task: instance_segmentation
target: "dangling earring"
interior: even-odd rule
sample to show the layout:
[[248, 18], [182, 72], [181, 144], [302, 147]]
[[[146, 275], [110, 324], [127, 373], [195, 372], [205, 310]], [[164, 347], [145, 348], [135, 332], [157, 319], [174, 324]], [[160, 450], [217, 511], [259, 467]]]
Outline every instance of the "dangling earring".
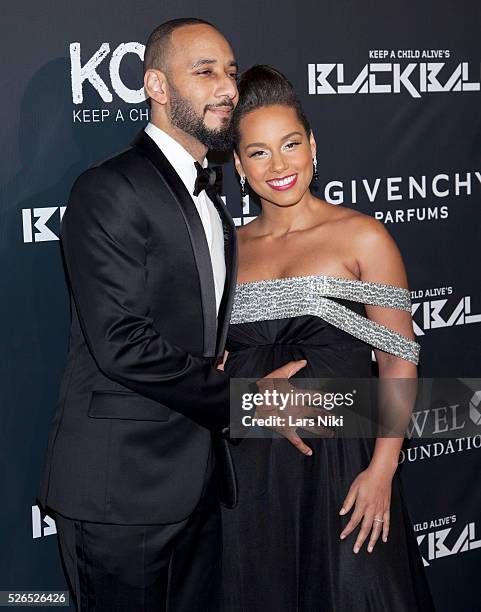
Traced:
[[245, 186], [246, 182], [246, 178], [245, 176], [241, 176], [240, 178], [241, 194], [242, 199], [247, 195], [247, 191]]
[[249, 217], [250, 209], [250, 205], [248, 191], [246, 187], [246, 176], [240, 176], [241, 196], [242, 218], [242, 225], [247, 221], [251, 220], [255, 217]]
[[312, 181], [314, 185], [317, 185], [319, 177], [319, 175], [317, 169], [317, 158], [315, 155], [313, 158], [313, 177]]

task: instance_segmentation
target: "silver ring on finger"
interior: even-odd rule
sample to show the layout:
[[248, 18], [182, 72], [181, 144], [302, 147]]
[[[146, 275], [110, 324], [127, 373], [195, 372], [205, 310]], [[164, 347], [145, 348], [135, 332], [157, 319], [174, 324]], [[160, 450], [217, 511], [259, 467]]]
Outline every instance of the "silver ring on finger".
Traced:
[[372, 520], [378, 522], [383, 523], [384, 521], [384, 519], [380, 518], [375, 518]]

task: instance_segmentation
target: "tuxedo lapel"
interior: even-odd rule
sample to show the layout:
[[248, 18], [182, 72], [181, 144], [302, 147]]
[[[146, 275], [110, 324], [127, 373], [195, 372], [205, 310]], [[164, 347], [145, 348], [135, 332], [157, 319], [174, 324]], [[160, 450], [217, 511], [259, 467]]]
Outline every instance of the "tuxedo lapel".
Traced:
[[[139, 147], [155, 167], [169, 188], [183, 215], [190, 237], [199, 278], [203, 315], [204, 331], [203, 354], [207, 357], [213, 357], [216, 353], [217, 324], [216, 309], [215, 287], [209, 250], [202, 222], [192, 199], [182, 180], [154, 141], [142, 130], [134, 140], [133, 145]], [[226, 232], [224, 228], [224, 238]]]
[[223, 295], [219, 309], [216, 348], [216, 356], [220, 356], [223, 352], [228, 330], [235, 291], [237, 274], [237, 243], [235, 226], [232, 218], [221, 197], [215, 192], [209, 192], [208, 194], [215, 206], [220, 216], [223, 225], [224, 233], [224, 247], [226, 271], [226, 276]]

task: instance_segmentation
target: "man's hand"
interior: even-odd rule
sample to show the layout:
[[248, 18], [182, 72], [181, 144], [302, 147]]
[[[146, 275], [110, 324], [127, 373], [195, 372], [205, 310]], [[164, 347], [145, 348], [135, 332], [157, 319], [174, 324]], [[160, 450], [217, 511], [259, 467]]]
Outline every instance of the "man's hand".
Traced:
[[216, 367], [219, 370], [224, 371], [224, 365], [226, 361], [228, 355], [228, 351], [226, 349], [221, 359], [220, 357], [217, 362]]
[[[316, 422], [319, 414], [331, 414], [323, 409], [318, 409], [303, 405], [289, 404], [282, 410], [277, 406], [268, 406], [264, 404], [256, 408], [256, 418], [266, 418], [270, 416], [280, 416], [287, 424], [271, 428], [284, 437], [303, 454], [311, 456], [313, 452], [311, 448], [304, 443], [297, 433], [297, 426], [288, 424], [290, 422], [296, 422], [296, 419], [306, 419], [313, 418]], [[265, 377], [256, 382], [260, 393], [276, 391], [284, 394], [309, 393], [301, 389], [297, 389], [286, 380], [292, 376], [308, 364], [306, 360], [298, 360], [289, 362], [270, 373]], [[334, 435], [333, 431], [320, 425], [299, 427], [319, 436], [330, 437]]]

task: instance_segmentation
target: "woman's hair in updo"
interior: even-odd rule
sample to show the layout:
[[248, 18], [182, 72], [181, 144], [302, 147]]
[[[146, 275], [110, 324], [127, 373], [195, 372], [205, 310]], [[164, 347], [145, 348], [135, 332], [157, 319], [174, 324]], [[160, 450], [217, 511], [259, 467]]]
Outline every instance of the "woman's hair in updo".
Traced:
[[311, 129], [307, 118], [302, 109], [300, 101], [291, 83], [282, 73], [267, 65], [255, 65], [242, 73], [238, 84], [239, 94], [239, 100], [233, 115], [233, 133], [235, 151], [239, 151], [240, 134], [239, 129], [241, 120], [246, 114], [259, 108], [275, 105], [280, 105], [293, 108], [307, 135], [309, 137]]

